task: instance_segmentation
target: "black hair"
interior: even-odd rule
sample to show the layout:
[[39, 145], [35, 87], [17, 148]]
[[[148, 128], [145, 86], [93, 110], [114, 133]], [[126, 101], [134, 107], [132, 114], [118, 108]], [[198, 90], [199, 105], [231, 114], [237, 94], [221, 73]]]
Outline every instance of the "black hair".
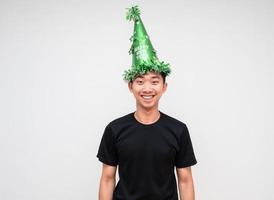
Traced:
[[165, 75], [162, 71], [160, 74], [161, 75], [163, 79], [163, 83], [167, 82], [166, 81], [166, 73]]

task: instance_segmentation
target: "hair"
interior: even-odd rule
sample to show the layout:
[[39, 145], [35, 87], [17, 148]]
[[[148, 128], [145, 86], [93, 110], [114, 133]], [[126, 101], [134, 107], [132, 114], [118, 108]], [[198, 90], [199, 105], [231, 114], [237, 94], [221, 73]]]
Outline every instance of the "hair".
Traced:
[[[166, 74], [162, 72], [159, 73], [162, 77], [164, 85], [166, 82]], [[133, 79], [128, 82], [132, 83], [134, 79]], [[137, 75], [137, 77], [138, 77], [138, 76]]]
[[166, 74], [162, 72], [159, 74], [161, 75], [163, 79], [163, 83], [167, 82], [166, 81]]

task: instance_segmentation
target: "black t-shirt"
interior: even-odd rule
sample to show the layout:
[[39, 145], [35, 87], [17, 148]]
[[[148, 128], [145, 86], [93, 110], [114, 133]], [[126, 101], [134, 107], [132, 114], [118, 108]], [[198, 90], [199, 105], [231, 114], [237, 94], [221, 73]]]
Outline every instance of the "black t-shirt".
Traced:
[[184, 123], [161, 112], [160, 117], [155, 123], [145, 125], [136, 120], [133, 113], [128, 114], [112, 121], [106, 127], [100, 144], [97, 156], [102, 163], [114, 166], [118, 166], [119, 180], [115, 188], [113, 195], [113, 200], [178, 200], [177, 187], [174, 170], [174, 167], [181, 168], [191, 166], [197, 163], [194, 153], [190, 136], [187, 127]]

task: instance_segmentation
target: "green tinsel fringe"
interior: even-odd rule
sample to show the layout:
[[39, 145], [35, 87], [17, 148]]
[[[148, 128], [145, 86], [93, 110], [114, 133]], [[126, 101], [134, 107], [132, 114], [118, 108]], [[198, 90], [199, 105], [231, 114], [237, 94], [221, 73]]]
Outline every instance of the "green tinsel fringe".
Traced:
[[157, 62], [153, 61], [150, 63], [145, 62], [137, 66], [132, 66], [131, 69], [127, 70], [125, 70], [123, 76], [124, 80], [129, 82], [130, 81], [134, 80], [138, 75], [142, 75], [147, 73], [149, 72], [153, 72], [162, 73], [166, 76], [168, 76], [171, 72], [170, 67], [169, 69], [169, 64], [162, 62]]
[[140, 8], [139, 10], [138, 6], [133, 6], [135, 7], [127, 8], [128, 11], [126, 15], [126, 19], [130, 21], [133, 20], [134, 20], [134, 21], [139, 19], [140, 13]]

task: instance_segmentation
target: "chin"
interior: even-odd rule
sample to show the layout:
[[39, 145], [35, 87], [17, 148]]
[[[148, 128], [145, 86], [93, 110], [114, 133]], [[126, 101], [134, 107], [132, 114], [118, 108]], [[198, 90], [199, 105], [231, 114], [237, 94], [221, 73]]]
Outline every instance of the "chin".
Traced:
[[155, 107], [156, 107], [157, 104], [153, 103], [139, 103], [141, 102], [137, 103], [140, 104], [138, 105], [146, 109], [151, 109]]

